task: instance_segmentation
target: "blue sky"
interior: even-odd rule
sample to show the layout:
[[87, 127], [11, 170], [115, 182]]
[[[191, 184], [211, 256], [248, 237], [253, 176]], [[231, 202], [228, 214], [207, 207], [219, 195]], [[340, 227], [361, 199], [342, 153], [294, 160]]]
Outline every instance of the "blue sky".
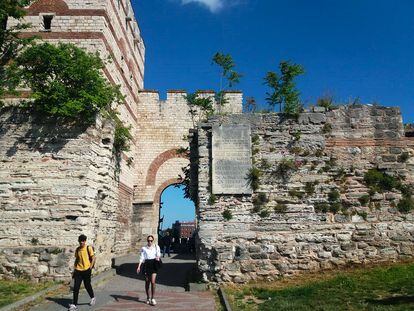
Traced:
[[[185, 89], [191, 92], [200, 89], [219, 89], [219, 72], [211, 63], [212, 55], [218, 51], [232, 54], [238, 69], [244, 76], [236, 88], [242, 90], [246, 96], [253, 96], [259, 103], [264, 104], [267, 88], [263, 84], [263, 78], [267, 71], [276, 71], [280, 60], [290, 60], [305, 67], [306, 73], [297, 80], [302, 100], [306, 104], [313, 103], [320, 95], [331, 94], [337, 101], [344, 102], [357, 98], [363, 103], [375, 102], [387, 106], [401, 106], [404, 122], [414, 122], [414, 0], [193, 0], [134, 0], [134, 8], [146, 46], [145, 88], [159, 90], [163, 98], [167, 89]], [[176, 192], [176, 199], [182, 194]]]
[[187, 199], [184, 199], [184, 194], [182, 186], [178, 188], [170, 186], [164, 190], [161, 196], [162, 207], [160, 213], [161, 218], [164, 216], [164, 220], [163, 229], [171, 228], [173, 223], [177, 220], [184, 221], [193, 221], [195, 218], [195, 210], [193, 202]]
[[[401, 106], [405, 122], [414, 122], [414, 23], [412, 17], [414, 10], [414, 1], [410, 0], [219, 0], [134, 0], [134, 7], [146, 45], [145, 88], [158, 90], [165, 96], [166, 89], [185, 89], [191, 91], [199, 89], [217, 89], [219, 84], [218, 71], [211, 63], [211, 57], [216, 52], [230, 53], [236, 62], [237, 69], [245, 75], [238, 87], [247, 96], [254, 96], [259, 103], [263, 103], [267, 89], [263, 84], [265, 73], [270, 70], [276, 70], [280, 60], [289, 60], [304, 65], [307, 74], [297, 79], [303, 103], [313, 103], [318, 96], [330, 93], [340, 102], [358, 97], [364, 103], [377, 102], [385, 106]], [[218, 9], [214, 4], [223, 6]]]

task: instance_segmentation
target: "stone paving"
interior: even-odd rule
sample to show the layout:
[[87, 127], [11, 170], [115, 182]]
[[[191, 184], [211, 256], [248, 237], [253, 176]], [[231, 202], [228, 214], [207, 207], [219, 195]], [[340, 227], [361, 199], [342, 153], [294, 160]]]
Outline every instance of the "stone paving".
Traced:
[[[157, 302], [157, 306], [151, 306], [146, 304], [146, 297], [143, 277], [137, 275], [135, 271], [137, 264], [137, 255], [132, 255], [123, 258], [117, 261], [117, 274], [106, 282], [94, 288], [97, 304], [93, 307], [88, 306], [89, 298], [85, 291], [81, 291], [79, 299], [79, 310], [98, 310], [102, 311], [119, 310], [166, 310], [170, 311], [177, 310], [183, 311], [188, 310], [200, 310], [211, 311], [215, 310], [215, 301], [213, 295], [209, 292], [185, 292], [186, 279], [193, 268], [196, 261], [188, 255], [174, 255], [170, 258], [163, 258], [163, 266], [157, 278], [157, 286], [155, 298]], [[71, 302], [71, 294], [57, 297], [47, 297], [45, 303], [32, 308], [31, 311], [56, 311], [67, 310], [68, 306]]]

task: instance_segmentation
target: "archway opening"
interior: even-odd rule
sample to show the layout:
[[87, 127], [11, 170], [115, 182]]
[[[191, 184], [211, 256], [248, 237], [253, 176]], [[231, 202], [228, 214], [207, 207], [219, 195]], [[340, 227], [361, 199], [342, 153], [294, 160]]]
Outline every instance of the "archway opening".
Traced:
[[194, 237], [196, 228], [196, 221], [195, 206], [193, 202], [185, 197], [184, 186], [180, 184], [175, 184], [169, 186], [162, 191], [160, 198], [160, 206], [159, 217], [158, 236], [163, 255], [168, 256], [168, 254], [176, 256], [195, 257], [195, 241]]

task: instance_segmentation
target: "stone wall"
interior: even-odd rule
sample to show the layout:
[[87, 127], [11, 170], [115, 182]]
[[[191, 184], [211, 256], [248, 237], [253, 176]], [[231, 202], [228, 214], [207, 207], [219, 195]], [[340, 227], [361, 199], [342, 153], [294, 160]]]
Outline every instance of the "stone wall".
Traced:
[[0, 230], [0, 269], [2, 274], [11, 277], [25, 272], [35, 278], [46, 276], [58, 279], [68, 277], [73, 263], [73, 251], [78, 246], [77, 238], [82, 232], [88, 236], [88, 242], [93, 244], [99, 257], [97, 268], [101, 270], [110, 267], [114, 252], [117, 217], [118, 183], [114, 174], [115, 164], [112, 153], [113, 135], [113, 125], [98, 118], [95, 126], [89, 127], [56, 125], [56, 120], [30, 114], [11, 108], [3, 108], [0, 113], [0, 216], [2, 220]]
[[[364, 175], [368, 169], [377, 168], [400, 179], [403, 183], [413, 185], [414, 139], [405, 137], [399, 109], [370, 106], [350, 106], [328, 111], [302, 113], [297, 120], [285, 119], [279, 114], [250, 114], [213, 118], [199, 126], [195, 138], [198, 146], [191, 151], [198, 156], [198, 220], [199, 224], [198, 241], [198, 264], [206, 279], [221, 282], [245, 282], [253, 279], [272, 279], [282, 275], [290, 275], [312, 270], [327, 269], [352, 263], [356, 264], [395, 260], [414, 256], [414, 236], [413, 213], [400, 213], [396, 207], [403, 195], [396, 189], [380, 193], [369, 190], [364, 181]], [[253, 165], [257, 170], [259, 178], [258, 188], [251, 195], [211, 194], [212, 127], [219, 124], [245, 124], [251, 127]], [[223, 215], [224, 211], [233, 218], [226, 220]], [[408, 152], [408, 159], [400, 156]]]

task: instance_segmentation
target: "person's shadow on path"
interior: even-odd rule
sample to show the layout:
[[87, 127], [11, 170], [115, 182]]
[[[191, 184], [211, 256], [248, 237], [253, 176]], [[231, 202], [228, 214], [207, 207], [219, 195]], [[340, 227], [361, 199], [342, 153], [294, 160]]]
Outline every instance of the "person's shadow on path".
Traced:
[[121, 300], [134, 301], [142, 303], [146, 303], [146, 301], [138, 299], [140, 298], [138, 297], [134, 297], [122, 295], [110, 295], [115, 301], [119, 302]]
[[[189, 280], [190, 275], [194, 270], [196, 266], [196, 262], [179, 262], [169, 263], [163, 262], [162, 268], [158, 271], [157, 278], [157, 284], [174, 287], [181, 287], [186, 288]], [[125, 263], [115, 267], [117, 275], [130, 278], [142, 280], [145, 280], [143, 273], [137, 274], [136, 269], [138, 263]], [[191, 256], [181, 255], [176, 255], [173, 259], [192, 259]]]
[[[73, 303], [71, 298], [61, 298], [51, 297], [47, 297], [46, 300], [53, 302], [56, 304], [58, 304], [66, 308], [70, 305], [69, 304]], [[78, 306], [85, 305], [90, 305], [87, 303], [78, 303]]]

